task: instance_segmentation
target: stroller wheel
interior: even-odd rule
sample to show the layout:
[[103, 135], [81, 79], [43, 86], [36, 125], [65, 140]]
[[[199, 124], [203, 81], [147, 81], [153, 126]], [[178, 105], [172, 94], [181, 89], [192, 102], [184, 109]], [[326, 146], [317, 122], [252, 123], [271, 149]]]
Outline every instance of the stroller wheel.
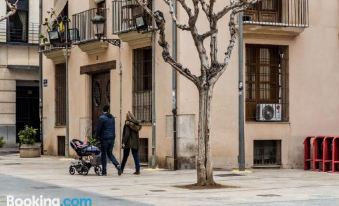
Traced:
[[86, 176], [88, 174], [89, 170], [87, 166], [83, 166], [81, 173], [82, 175]]
[[100, 166], [95, 166], [94, 169], [95, 173], [99, 176], [102, 174], [102, 170]]
[[74, 175], [76, 171], [75, 167], [74, 166], [70, 166], [69, 169], [69, 173], [72, 175]]

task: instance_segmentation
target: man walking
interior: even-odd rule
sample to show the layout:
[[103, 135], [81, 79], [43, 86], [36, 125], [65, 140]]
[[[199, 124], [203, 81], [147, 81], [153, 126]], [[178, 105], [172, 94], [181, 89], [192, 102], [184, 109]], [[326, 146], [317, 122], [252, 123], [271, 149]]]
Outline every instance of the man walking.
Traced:
[[112, 152], [114, 146], [115, 138], [115, 120], [112, 114], [109, 113], [109, 107], [110, 106], [106, 105], [103, 108], [103, 113], [99, 118], [96, 130], [96, 138], [100, 139], [101, 145], [101, 151], [102, 171], [102, 175], [105, 176], [107, 175], [107, 155], [110, 161], [111, 161], [118, 171], [118, 175], [120, 176], [122, 172], [121, 171], [121, 167], [119, 163], [114, 156]]

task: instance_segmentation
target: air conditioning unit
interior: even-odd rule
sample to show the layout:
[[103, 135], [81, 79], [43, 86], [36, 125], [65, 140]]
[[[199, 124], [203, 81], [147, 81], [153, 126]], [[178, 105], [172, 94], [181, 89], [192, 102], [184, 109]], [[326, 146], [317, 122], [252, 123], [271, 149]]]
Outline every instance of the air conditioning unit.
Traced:
[[281, 104], [258, 104], [257, 107], [256, 116], [256, 120], [259, 121], [282, 121], [282, 108]]

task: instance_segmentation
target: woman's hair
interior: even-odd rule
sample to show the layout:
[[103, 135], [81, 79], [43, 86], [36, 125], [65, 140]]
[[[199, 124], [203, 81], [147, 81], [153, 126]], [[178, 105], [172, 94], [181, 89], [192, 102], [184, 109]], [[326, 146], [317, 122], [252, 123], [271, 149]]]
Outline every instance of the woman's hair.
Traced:
[[126, 120], [128, 120], [134, 122], [138, 122], [134, 115], [133, 116], [133, 112], [132, 114], [129, 110], [128, 113], [126, 115]]

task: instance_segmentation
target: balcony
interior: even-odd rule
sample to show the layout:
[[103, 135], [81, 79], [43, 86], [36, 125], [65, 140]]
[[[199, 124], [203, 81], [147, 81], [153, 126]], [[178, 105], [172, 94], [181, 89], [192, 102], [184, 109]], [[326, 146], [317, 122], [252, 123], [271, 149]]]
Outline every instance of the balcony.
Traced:
[[66, 50], [66, 45], [70, 48], [72, 44], [72, 39], [75, 38], [71, 35], [75, 35], [71, 32], [75, 30], [70, 30], [68, 38], [69, 40], [68, 44], [66, 44], [66, 33], [65, 32], [59, 33], [60, 37], [60, 39], [58, 42], [48, 43], [44, 45], [45, 46], [40, 45], [41, 52], [49, 59], [50, 59], [55, 63], [53, 64], [58, 64], [65, 63], [66, 61], [66, 55], [69, 56], [71, 51], [71, 49]]
[[[121, 40], [125, 42], [129, 43], [129, 45], [133, 47], [148, 46], [151, 44], [151, 35], [150, 31], [152, 30], [152, 20], [150, 16], [144, 12], [142, 8], [139, 6], [135, 0], [114, 0], [112, 3], [113, 6], [112, 11], [113, 15], [112, 19], [113, 24], [112, 26], [113, 30], [113, 34], [118, 35]], [[137, 29], [135, 18], [142, 18], [145, 23], [145, 27]], [[152, 1], [148, 0], [149, 8], [152, 8]]]
[[[92, 22], [92, 20], [97, 14], [104, 17], [106, 20], [106, 9], [104, 8], [95, 8], [93, 9], [87, 10], [73, 15], [72, 18], [72, 25], [77, 37], [73, 40], [73, 43], [79, 46], [80, 49], [88, 54], [95, 54], [100, 53], [104, 51], [108, 48], [108, 44], [107, 42], [99, 41], [96, 36], [95, 33], [94, 29], [95, 25]], [[104, 36], [101, 38], [106, 38], [107, 28], [105, 22], [104, 29]]]
[[299, 35], [303, 30], [309, 26], [309, 17], [308, 0], [262, 0], [262, 1], [254, 5], [247, 10], [244, 14], [243, 20], [244, 26], [244, 32], [245, 36], [263, 36], [270, 35], [290, 37], [294, 37]]
[[39, 41], [39, 24], [37, 23], [28, 23], [27, 25], [23, 26], [12, 25], [11, 27], [7, 27], [8, 23], [9, 22], [4, 21], [0, 22], [0, 42], [2, 43], [18, 45], [26, 44], [38, 45]]

